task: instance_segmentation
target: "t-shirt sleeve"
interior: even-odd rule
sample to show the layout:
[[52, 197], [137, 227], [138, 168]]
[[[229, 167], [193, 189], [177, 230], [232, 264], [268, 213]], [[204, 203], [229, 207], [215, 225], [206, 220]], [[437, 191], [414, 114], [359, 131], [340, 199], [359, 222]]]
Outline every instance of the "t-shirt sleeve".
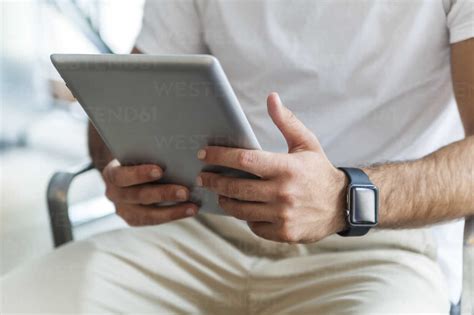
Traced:
[[196, 3], [192, 0], [147, 0], [145, 4], [141, 30], [136, 40], [135, 47], [144, 53], [163, 54], [193, 54], [206, 53], [207, 49], [203, 37], [202, 25]]
[[450, 6], [447, 13], [447, 25], [449, 29], [450, 43], [454, 43], [468, 39], [474, 37], [474, 0], [450, 0]]

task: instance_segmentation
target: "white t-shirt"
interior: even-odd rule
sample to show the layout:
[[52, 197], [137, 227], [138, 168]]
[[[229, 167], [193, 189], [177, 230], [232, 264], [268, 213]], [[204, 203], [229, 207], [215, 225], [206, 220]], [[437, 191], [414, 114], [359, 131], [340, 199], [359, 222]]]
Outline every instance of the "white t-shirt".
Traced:
[[[283, 101], [318, 137], [327, 155], [336, 166], [356, 166], [379, 162], [419, 158], [464, 136], [453, 94], [450, 70], [450, 43], [461, 41], [474, 36], [474, 0], [306, 0], [292, 2], [285, 0], [175, 0], [167, 1], [151, 0], [146, 3], [142, 30], [137, 39], [137, 47], [145, 53], [210, 53], [219, 59], [263, 148], [270, 151], [286, 151], [287, 147], [282, 136], [266, 114], [265, 98], [270, 91], [278, 91]], [[442, 228], [434, 228], [439, 243], [440, 263], [450, 283], [452, 301], [458, 301], [461, 292], [462, 222]]]

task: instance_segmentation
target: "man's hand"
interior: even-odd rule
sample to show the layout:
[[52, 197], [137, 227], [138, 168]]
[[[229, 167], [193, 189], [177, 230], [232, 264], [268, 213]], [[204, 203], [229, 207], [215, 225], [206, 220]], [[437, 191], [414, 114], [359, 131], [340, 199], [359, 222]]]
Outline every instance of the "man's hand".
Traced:
[[[133, 226], [154, 225], [163, 223], [195, 215], [199, 208], [194, 204], [187, 202], [190, 194], [188, 188], [179, 185], [163, 184], [155, 183], [162, 177], [163, 171], [158, 165], [121, 166], [118, 161], [114, 159], [111, 153], [93, 126], [89, 123], [89, 151], [95, 166], [99, 171], [103, 169], [102, 173], [106, 186], [106, 195], [115, 205], [117, 214], [123, 218], [128, 224]], [[158, 205], [164, 202], [182, 202], [172, 206]], [[133, 48], [132, 53], [141, 53], [137, 48]]]
[[260, 176], [259, 180], [235, 178], [208, 172], [201, 172], [196, 181], [198, 185], [204, 186], [218, 194], [220, 207], [234, 217], [247, 221], [250, 228], [256, 235], [270, 240], [293, 243], [298, 242], [304, 243], [316, 241], [344, 229], [344, 202], [346, 179], [344, 173], [332, 165], [324, 153], [316, 136], [299, 121], [290, 110], [282, 105], [278, 94], [272, 92], [267, 100], [268, 111], [273, 121], [282, 133], [288, 143], [288, 154], [274, 153], [262, 151], [210, 146], [198, 151], [198, 158], [209, 164], [224, 166], [245, 171]]
[[[195, 215], [199, 209], [194, 203], [186, 202], [189, 198], [190, 193], [187, 187], [171, 184], [159, 184], [155, 182], [162, 177], [163, 171], [159, 166], [155, 165], [121, 166], [117, 160], [112, 160], [105, 168], [102, 174], [106, 184], [106, 195], [115, 205], [117, 214], [123, 218], [128, 224], [132, 226], [155, 225]], [[158, 206], [164, 202], [180, 202], [179, 204], [168, 206]]]

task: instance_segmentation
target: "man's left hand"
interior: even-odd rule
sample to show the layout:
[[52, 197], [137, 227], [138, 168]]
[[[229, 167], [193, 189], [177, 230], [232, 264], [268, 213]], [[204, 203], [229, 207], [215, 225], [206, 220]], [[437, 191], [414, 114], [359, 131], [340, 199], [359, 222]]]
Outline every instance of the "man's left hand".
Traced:
[[245, 171], [261, 177], [261, 179], [243, 179], [207, 172], [201, 172], [196, 181], [198, 185], [203, 186], [218, 194], [220, 207], [229, 214], [239, 219], [247, 221], [250, 228], [255, 234], [266, 239], [282, 242], [295, 243], [305, 243], [314, 242], [343, 229], [345, 225], [344, 214], [344, 199], [347, 182], [345, 174], [333, 166], [326, 156], [315, 135], [288, 109], [282, 103], [277, 93], [271, 93], [267, 100], [268, 113], [285, 138], [288, 145], [288, 153], [280, 153], [213, 146], [208, 146], [198, 152], [198, 158], [207, 164], [224, 166]]

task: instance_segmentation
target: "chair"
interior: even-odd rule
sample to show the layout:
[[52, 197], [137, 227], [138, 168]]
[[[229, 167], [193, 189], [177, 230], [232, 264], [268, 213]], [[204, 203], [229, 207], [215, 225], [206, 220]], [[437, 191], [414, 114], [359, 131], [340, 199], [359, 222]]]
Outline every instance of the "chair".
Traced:
[[[113, 213], [113, 208], [109, 208], [89, 218], [82, 218], [77, 213], [73, 219], [70, 215], [70, 210], [73, 206], [69, 205], [68, 198], [68, 194], [71, 183], [78, 176], [94, 169], [92, 162], [87, 162], [83, 164], [66, 171], [61, 171], [54, 174], [49, 183], [47, 190], [47, 200], [53, 238], [55, 247], [57, 247], [74, 240], [74, 228], [84, 224], [92, 222], [110, 215]], [[466, 218], [464, 234], [464, 252], [463, 257], [464, 275], [462, 304], [452, 305], [450, 315], [467, 314], [474, 314], [474, 287], [473, 289], [474, 280], [474, 217]], [[76, 210], [80, 210], [80, 206]]]

